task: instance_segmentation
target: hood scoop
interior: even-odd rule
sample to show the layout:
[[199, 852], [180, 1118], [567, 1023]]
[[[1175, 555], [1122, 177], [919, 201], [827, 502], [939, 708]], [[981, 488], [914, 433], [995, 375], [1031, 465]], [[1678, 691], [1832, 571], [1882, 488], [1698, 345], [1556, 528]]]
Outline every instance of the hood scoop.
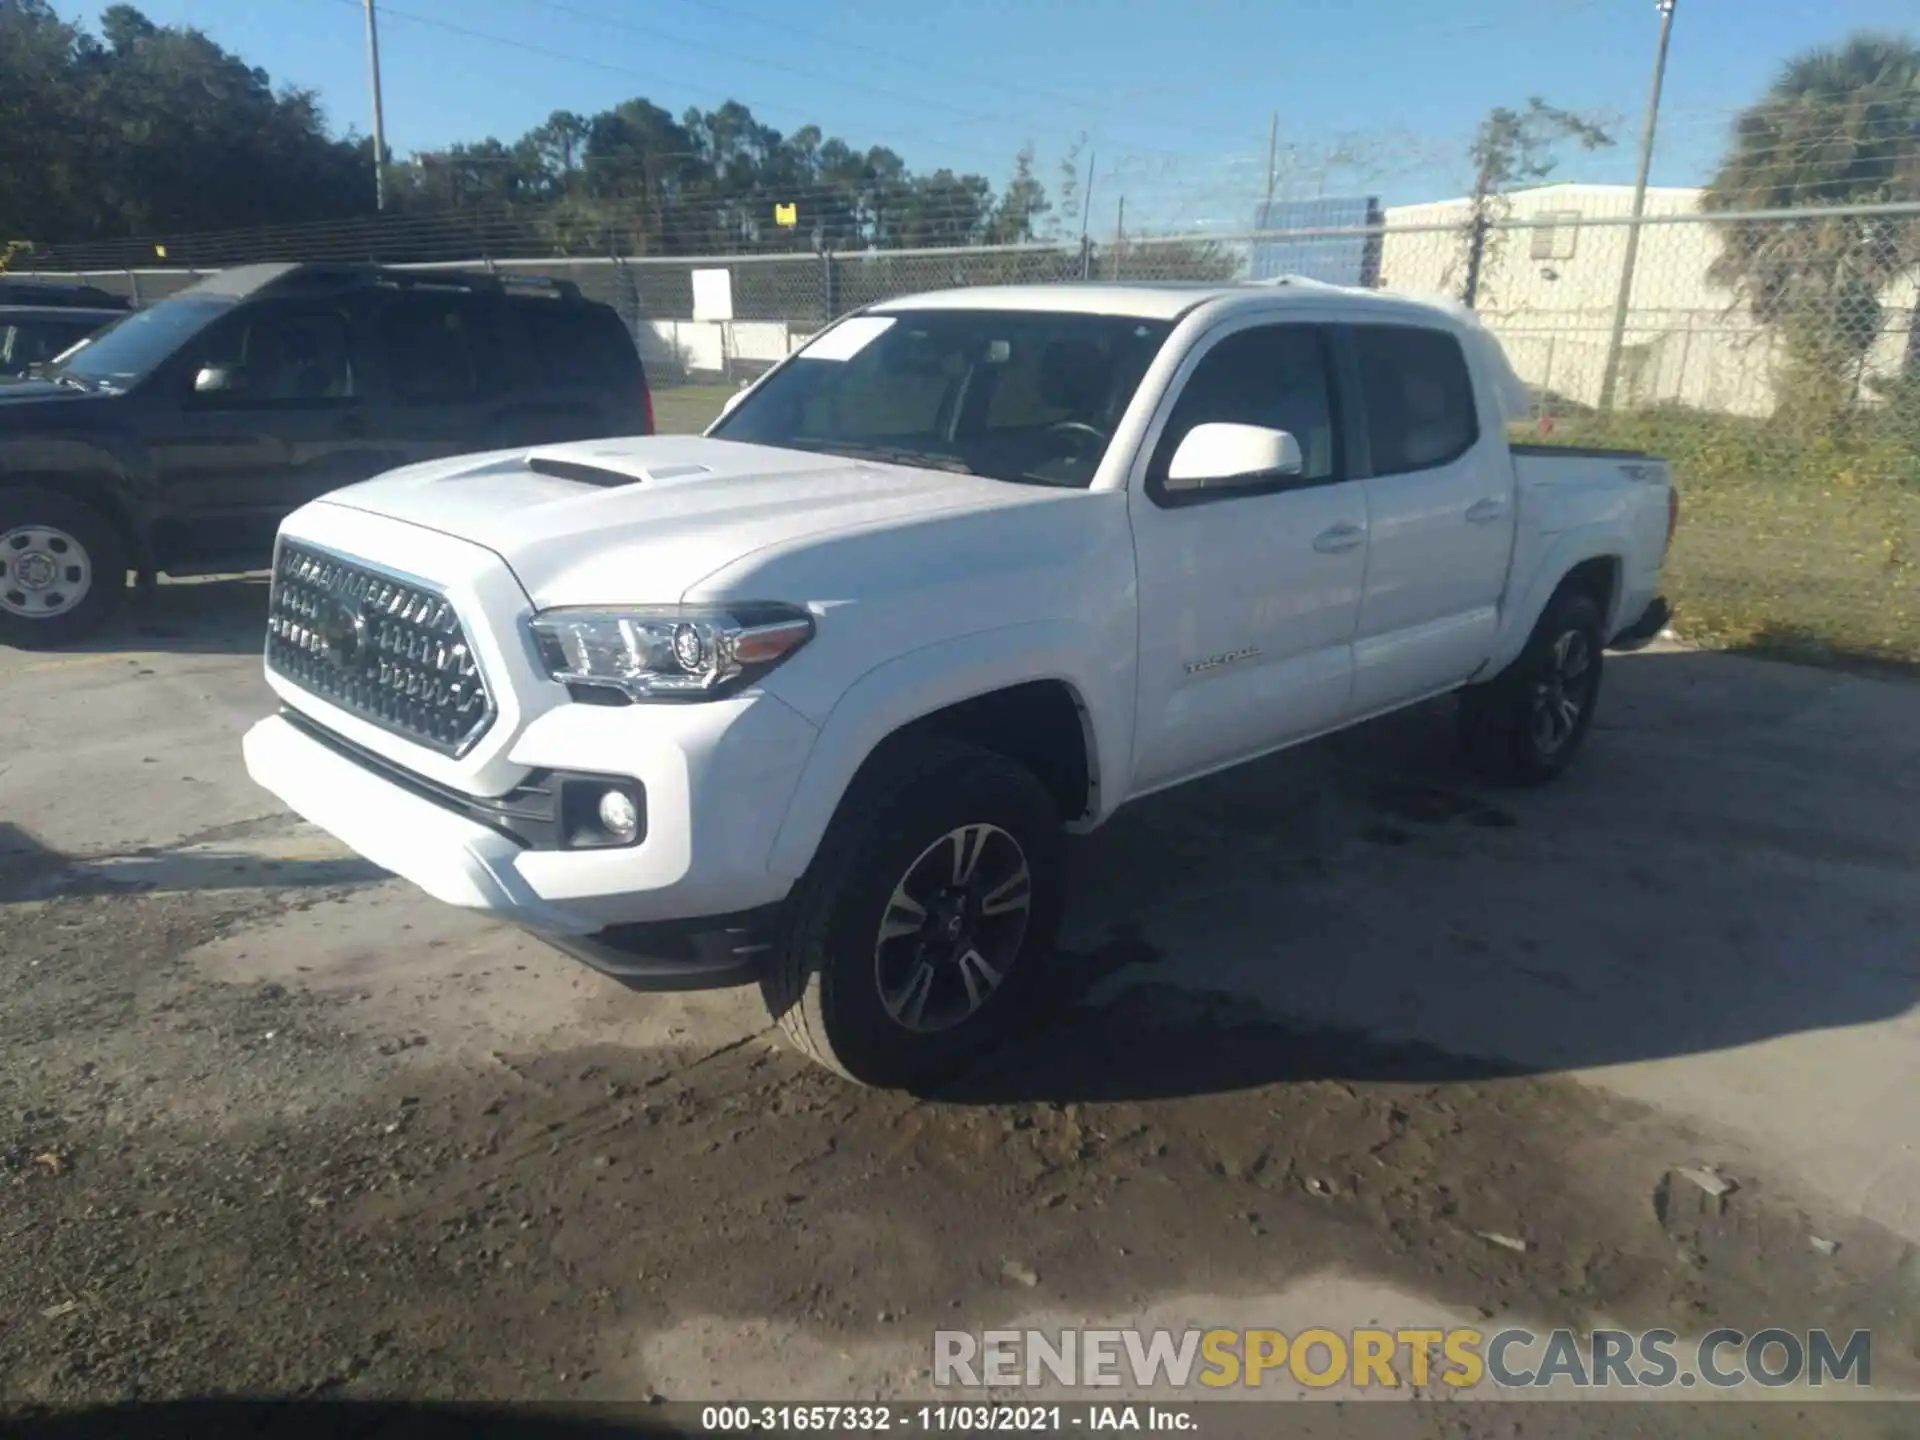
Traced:
[[702, 464], [686, 462], [675, 463], [633, 464], [630, 455], [614, 452], [606, 457], [611, 463], [603, 464], [536, 451], [528, 455], [524, 462], [526, 469], [537, 474], [599, 488], [610, 488], [711, 474], [711, 467]]

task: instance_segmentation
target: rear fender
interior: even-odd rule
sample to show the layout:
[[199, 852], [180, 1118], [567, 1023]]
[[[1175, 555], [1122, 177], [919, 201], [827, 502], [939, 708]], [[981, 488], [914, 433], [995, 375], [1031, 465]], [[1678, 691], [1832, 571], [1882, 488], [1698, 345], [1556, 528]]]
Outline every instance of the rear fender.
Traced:
[[1517, 577], [1502, 608], [1502, 622], [1491, 657], [1476, 678], [1485, 679], [1501, 672], [1521, 654], [1546, 608], [1567, 575], [1579, 565], [1590, 560], [1608, 560], [1616, 567], [1606, 620], [1606, 635], [1611, 636], [1623, 623], [1618, 613], [1622, 598], [1619, 568], [1629, 540], [1625, 533], [1611, 527], [1590, 527], [1567, 532], [1554, 538], [1523, 579]]

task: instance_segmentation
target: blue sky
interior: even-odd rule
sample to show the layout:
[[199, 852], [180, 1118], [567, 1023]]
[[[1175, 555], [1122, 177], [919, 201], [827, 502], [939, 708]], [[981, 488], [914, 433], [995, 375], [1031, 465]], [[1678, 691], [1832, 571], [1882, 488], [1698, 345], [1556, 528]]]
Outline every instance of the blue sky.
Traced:
[[[1097, 212], [1127, 193], [1129, 214], [1211, 224], [1243, 218], [1263, 183], [1269, 113], [1279, 111], [1285, 193], [1380, 194], [1389, 204], [1453, 195], [1464, 187], [1464, 141], [1487, 108], [1538, 94], [1559, 105], [1612, 115], [1620, 142], [1613, 151], [1568, 159], [1559, 178], [1629, 182], [1659, 20], [1652, 0], [1472, 0], [1450, 7], [1410, 0], [980, 0], [940, 7], [893, 0], [502, 0], [399, 0], [380, 12], [388, 143], [400, 154], [491, 134], [511, 140], [559, 107], [588, 113], [640, 94], [675, 112], [736, 97], [783, 131], [811, 121], [857, 145], [890, 144], [917, 170], [946, 165], [1003, 179], [1020, 144], [1031, 139], [1050, 182], [1059, 156], [1082, 131], [1095, 158]], [[1912, 0], [1679, 0], [1654, 183], [1697, 184], [1712, 167], [1735, 111], [1759, 94], [1787, 55], [1862, 28], [1920, 31]], [[197, 26], [274, 77], [318, 91], [336, 128], [371, 128], [361, 0], [144, 0], [151, 19]], [[1343, 142], [1363, 155], [1357, 167], [1329, 168], [1324, 158]]]

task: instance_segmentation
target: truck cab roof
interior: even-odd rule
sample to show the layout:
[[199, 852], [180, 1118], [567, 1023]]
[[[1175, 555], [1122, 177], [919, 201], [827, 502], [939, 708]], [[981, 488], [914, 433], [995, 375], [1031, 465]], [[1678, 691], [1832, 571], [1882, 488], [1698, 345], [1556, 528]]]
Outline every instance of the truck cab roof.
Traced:
[[1449, 330], [1458, 337], [1477, 371], [1496, 393], [1507, 420], [1522, 420], [1532, 413], [1533, 398], [1498, 342], [1470, 307], [1450, 298], [1341, 286], [1296, 275], [1242, 282], [1081, 282], [965, 287], [896, 298], [872, 306], [862, 313], [879, 314], [966, 310], [1077, 313], [1176, 323], [1205, 306], [1217, 320], [1241, 311], [1283, 316], [1288, 308], [1324, 307], [1330, 302], [1353, 311], [1353, 320], [1421, 325]]

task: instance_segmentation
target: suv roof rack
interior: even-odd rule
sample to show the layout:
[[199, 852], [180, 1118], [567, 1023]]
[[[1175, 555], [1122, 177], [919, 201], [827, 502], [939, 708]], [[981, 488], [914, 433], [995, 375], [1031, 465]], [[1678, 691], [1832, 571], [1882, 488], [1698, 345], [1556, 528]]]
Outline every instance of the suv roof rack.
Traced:
[[385, 287], [404, 289], [455, 289], [478, 293], [535, 293], [558, 299], [581, 299], [582, 293], [574, 281], [546, 276], [427, 268], [402, 270], [382, 268], [374, 272], [373, 283]]
[[507, 274], [430, 266], [404, 268], [366, 264], [316, 263], [279, 263], [231, 267], [215, 273], [197, 287], [206, 291], [241, 296], [268, 291], [281, 293], [349, 290], [369, 286], [391, 289], [546, 296], [561, 301], [585, 298], [574, 281], [537, 275]]

